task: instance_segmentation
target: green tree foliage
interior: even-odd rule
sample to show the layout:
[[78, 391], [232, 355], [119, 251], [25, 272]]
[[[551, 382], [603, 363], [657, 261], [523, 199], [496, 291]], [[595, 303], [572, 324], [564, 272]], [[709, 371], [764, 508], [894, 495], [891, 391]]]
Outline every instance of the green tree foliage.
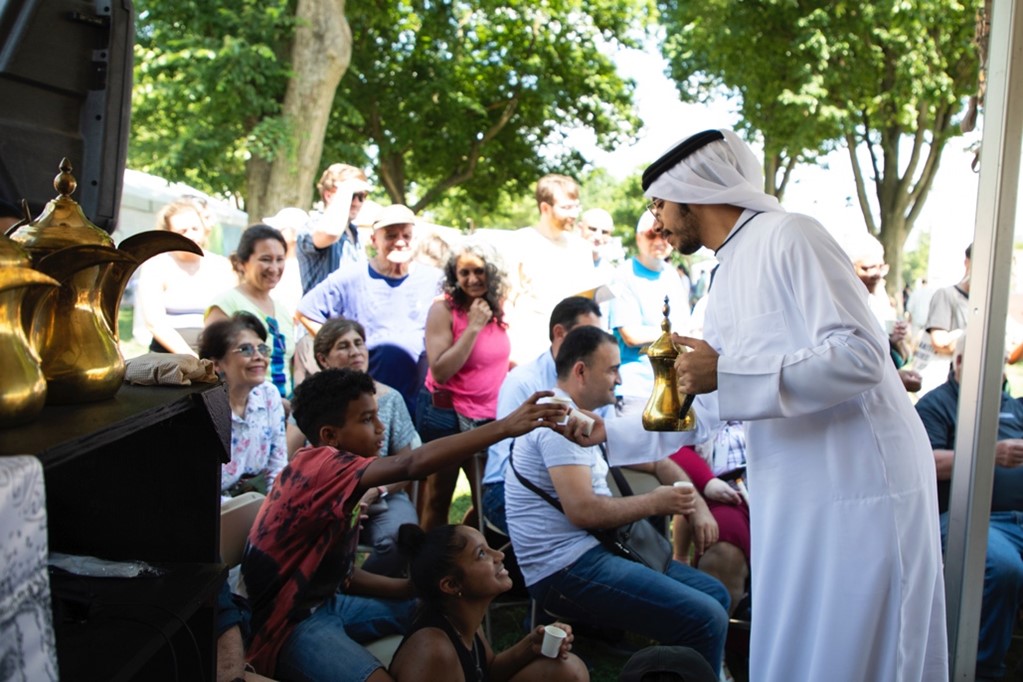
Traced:
[[246, 0], [222, 5], [195, 1], [167, 2], [136, 0], [138, 14], [135, 53], [135, 82], [128, 166], [185, 183], [218, 195], [240, 197], [244, 195], [247, 158], [281, 147], [288, 130], [278, 116], [289, 73], [288, 65], [283, 59], [294, 22], [286, 2]]
[[859, 204], [868, 230], [883, 242], [893, 273], [888, 282], [893, 294], [901, 281], [901, 249], [925, 201], [946, 141], [959, 133], [956, 117], [977, 86], [976, 17], [983, 0], [880, 0], [876, 1], [784, 0], [714, 0], [700, 3], [660, 0], [667, 37], [663, 47], [682, 96], [696, 101], [721, 88], [738, 98], [742, 126], [749, 137], [763, 137], [767, 190], [781, 196], [788, 171], [799, 161], [808, 161], [842, 144], [849, 150]]
[[631, 36], [641, 26], [652, 4], [641, 0], [483, 0], [441, 3], [406, 1], [351, 4], [348, 15], [354, 38], [352, 66], [338, 90], [325, 156], [333, 160], [351, 158], [354, 145], [362, 145], [390, 199], [420, 210], [446, 195], [465, 207], [468, 218], [496, 208], [501, 194], [530, 195], [536, 178], [550, 171], [577, 175], [586, 162], [577, 152], [551, 156], [549, 150], [563, 139], [567, 128], [582, 126], [593, 129], [601, 146], [608, 147], [627, 141], [639, 123], [632, 113], [631, 82], [621, 79], [601, 45], [609, 41], [635, 44]]
[[[586, 161], [575, 151], [553, 156], [549, 152], [570, 127], [592, 128], [600, 145], [608, 148], [629, 140], [639, 124], [632, 111], [632, 83], [618, 76], [604, 46], [616, 43], [635, 45], [653, 8], [653, 0], [392, 0], [347, 4], [346, 14], [353, 41], [351, 63], [337, 90], [318, 168], [337, 161], [366, 166], [392, 201], [407, 203], [418, 210], [441, 203], [455, 225], [487, 214], [506, 196], [529, 195], [537, 176], [553, 171], [578, 174]], [[289, 43], [295, 29], [294, 4], [279, 0], [237, 2], [210, 11], [209, 3], [187, 0], [170, 3], [140, 0], [134, 128], [130, 164], [222, 194], [243, 195], [246, 189], [246, 160], [255, 157], [286, 160], [288, 136], [305, 129], [303, 120], [283, 119], [280, 106], [289, 80]]]

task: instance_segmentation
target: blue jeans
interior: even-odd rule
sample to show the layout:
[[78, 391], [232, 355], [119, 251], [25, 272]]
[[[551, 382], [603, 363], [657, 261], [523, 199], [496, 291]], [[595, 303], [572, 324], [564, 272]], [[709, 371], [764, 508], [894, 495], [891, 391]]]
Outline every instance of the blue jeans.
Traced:
[[544, 610], [566, 620], [581, 620], [597, 625], [614, 626], [655, 639], [662, 644], [688, 646], [700, 653], [717, 674], [720, 670], [728, 624], [729, 593], [718, 580], [694, 568], [672, 561], [667, 572], [663, 574], [613, 554], [601, 545], [586, 552], [573, 564], [529, 587], [529, 592]]
[[370, 546], [374, 549], [362, 566], [363, 570], [380, 575], [399, 577], [404, 574], [406, 562], [400, 555], [397, 546], [398, 528], [404, 523], [418, 524], [418, 517], [414, 506], [408, 496], [403, 490], [389, 495], [385, 498], [387, 509], [377, 514], [371, 514], [360, 532], [359, 543]]
[[[1001, 678], [1006, 672], [1004, 660], [1011, 642], [1017, 615], [1023, 596], [1023, 512], [991, 512], [989, 525], [978, 648], [976, 673], [978, 677]], [[944, 551], [947, 540], [948, 526], [948, 512], [940, 516], [942, 545]]]
[[419, 393], [417, 400], [415, 412], [415, 427], [423, 442], [426, 443], [442, 437], [459, 433], [459, 424], [457, 414], [453, 408], [443, 408], [435, 407], [432, 403], [432, 397], [429, 391], [424, 388]]
[[350, 595], [338, 593], [297, 625], [285, 642], [278, 655], [275, 678], [289, 682], [314, 682], [340, 680], [363, 682], [376, 670], [385, 666], [359, 644], [371, 642], [391, 634], [404, 634], [410, 625], [415, 605], [415, 600], [399, 601]]
[[497, 528], [506, 535], [508, 535], [506, 517], [504, 492], [505, 486], [503, 482], [483, 484], [482, 500], [482, 504], [485, 516], [488, 522]]

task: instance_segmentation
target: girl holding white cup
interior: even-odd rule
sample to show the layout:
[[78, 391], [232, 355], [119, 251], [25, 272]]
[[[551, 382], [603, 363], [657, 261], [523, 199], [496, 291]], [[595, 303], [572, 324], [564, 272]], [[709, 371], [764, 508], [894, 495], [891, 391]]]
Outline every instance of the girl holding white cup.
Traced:
[[[389, 672], [397, 682], [427, 680], [459, 682], [475, 682], [479, 680], [549, 681], [560, 682], [590, 680], [586, 665], [570, 651], [573, 639], [571, 626], [559, 622], [549, 626], [537, 626], [520, 641], [504, 651], [495, 654], [480, 628], [491, 601], [512, 587], [512, 581], [503, 565], [504, 553], [490, 548], [481, 534], [469, 526], [444, 525], [427, 532], [412, 524], [405, 524], [399, 530], [399, 546], [409, 559], [409, 577], [423, 605], [393, 658]], [[550, 641], [544, 641], [547, 628], [552, 630]]]

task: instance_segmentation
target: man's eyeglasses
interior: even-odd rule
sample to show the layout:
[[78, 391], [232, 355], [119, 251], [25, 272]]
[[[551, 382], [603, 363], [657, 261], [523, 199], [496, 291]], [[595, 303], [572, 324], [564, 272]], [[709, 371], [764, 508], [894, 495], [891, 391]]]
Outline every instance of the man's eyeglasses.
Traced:
[[883, 276], [889, 272], [889, 265], [885, 263], [875, 264], [869, 264], [856, 263], [855, 266], [857, 271], [865, 275], [876, 274]]
[[647, 209], [654, 217], [659, 219], [661, 210], [662, 210], [665, 200], [661, 199], [652, 199], [647, 205]]
[[249, 343], [243, 343], [233, 350], [232, 352], [238, 353], [245, 358], [252, 358], [254, 354], [258, 352], [263, 358], [271, 358], [271, 349], [268, 345], [263, 343], [256, 345]]
[[356, 192], [358, 193], [353, 193], [352, 197], [353, 201], [357, 200], [361, 202], [365, 202], [366, 198], [367, 198], [368, 194], [367, 192]]
[[588, 231], [592, 233], [597, 233], [599, 232], [607, 236], [609, 236], [613, 233], [613, 229], [602, 229], [596, 226], [592, 226], [586, 225]]

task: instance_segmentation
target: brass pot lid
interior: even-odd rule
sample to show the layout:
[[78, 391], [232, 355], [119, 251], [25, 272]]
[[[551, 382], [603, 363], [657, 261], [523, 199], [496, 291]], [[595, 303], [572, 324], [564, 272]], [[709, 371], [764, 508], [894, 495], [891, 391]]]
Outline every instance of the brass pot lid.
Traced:
[[678, 356], [679, 351], [672, 340], [672, 333], [671, 323], [669, 317], [670, 312], [669, 297], [665, 296], [662, 312], [663, 316], [661, 323], [662, 334], [652, 343], [646, 349], [646, 355], [651, 358], [666, 358], [673, 359]]
[[0, 270], [11, 268], [26, 268], [31, 266], [31, 261], [28, 253], [21, 245], [9, 238], [0, 235]]
[[78, 203], [71, 198], [77, 187], [77, 182], [72, 173], [72, 166], [65, 157], [60, 164], [60, 172], [54, 179], [54, 186], [59, 196], [49, 202], [36, 220], [17, 229], [11, 234], [11, 238], [20, 243], [31, 252], [49, 253], [70, 246], [87, 245], [114, 246], [113, 240], [106, 232], [89, 221]]

